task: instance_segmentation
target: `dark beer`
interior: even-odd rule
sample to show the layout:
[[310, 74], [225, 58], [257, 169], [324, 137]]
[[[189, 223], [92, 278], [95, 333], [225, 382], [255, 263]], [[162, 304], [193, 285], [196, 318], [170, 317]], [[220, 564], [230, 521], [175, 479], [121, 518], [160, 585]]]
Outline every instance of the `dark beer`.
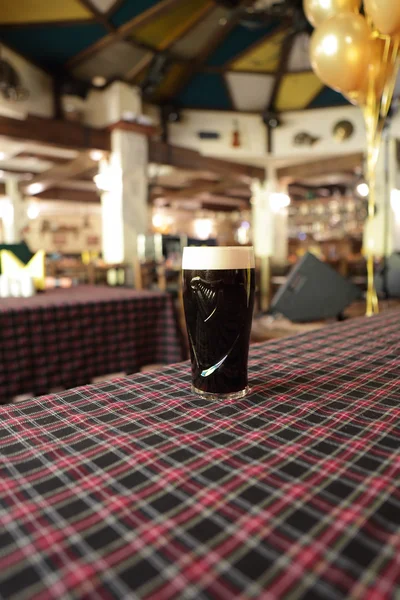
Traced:
[[[254, 261], [252, 248], [191, 248], [185, 249], [183, 265], [183, 297], [192, 364], [192, 386], [194, 391], [205, 396], [234, 398], [244, 396], [248, 389], [248, 374], [247, 369], [250, 334], [254, 301], [255, 280]], [[204, 264], [205, 268], [198, 268]]]

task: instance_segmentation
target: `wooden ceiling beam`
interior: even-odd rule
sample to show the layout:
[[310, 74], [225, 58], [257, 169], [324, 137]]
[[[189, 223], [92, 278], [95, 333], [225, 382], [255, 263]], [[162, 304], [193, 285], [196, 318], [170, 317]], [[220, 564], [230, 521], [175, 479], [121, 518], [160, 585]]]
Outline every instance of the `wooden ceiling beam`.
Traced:
[[72, 180], [67, 180], [63, 181], [62, 186], [65, 189], [71, 189], [81, 191], [92, 191], [96, 192], [98, 189], [94, 181], [79, 179]]
[[122, 5], [125, 1], [126, 0], [115, 0], [114, 2], [105, 13], [105, 16], [109, 19]]
[[249, 205], [246, 201], [235, 199], [229, 197], [214, 195], [216, 196], [212, 195], [208, 198], [199, 200], [205, 205], [216, 205], [223, 206], [232, 207], [232, 209], [244, 209], [249, 207]]
[[93, 169], [97, 163], [92, 159], [88, 153], [83, 153], [67, 164], [55, 166], [38, 175], [29, 181], [29, 183], [21, 186], [21, 189], [24, 194], [31, 195], [38, 195], [47, 189], [55, 187], [64, 181], [77, 178], [89, 170]]
[[207, 204], [202, 204], [202, 209], [207, 210], [215, 212], [225, 212], [230, 213], [241, 209], [242, 207], [226, 205], [222, 205], [217, 202], [213, 201], [215, 202]]
[[43, 161], [50, 162], [57, 164], [65, 164], [71, 161], [71, 158], [62, 157], [53, 155], [49, 153], [41, 152], [25, 151], [17, 154], [12, 158], [23, 158], [28, 160], [33, 159], [38, 159]]
[[315, 160], [312, 162], [308, 162], [277, 169], [277, 178], [284, 179], [289, 183], [295, 181], [312, 177], [317, 177], [340, 172], [347, 173], [362, 165], [364, 158], [364, 153], [354, 153], [349, 155], [339, 156], [327, 159]]
[[154, 197], [158, 197], [162, 196], [167, 198], [171, 197], [175, 198], [188, 198], [197, 196], [204, 193], [209, 194], [215, 197], [218, 196], [231, 198], [245, 202], [250, 199], [250, 191], [248, 198], [231, 194], [227, 191], [230, 186], [225, 181], [214, 183], [211, 181], [202, 181], [202, 182], [181, 188], [169, 188], [161, 184], [156, 186], [162, 188], [162, 193], [151, 192]]
[[132, 82], [140, 73], [142, 71], [150, 64], [153, 58], [154, 54], [149, 51], [141, 60], [132, 67], [125, 73], [124, 78], [127, 82]]
[[273, 88], [269, 100], [266, 110], [274, 110], [276, 101], [282, 81], [287, 69], [288, 62], [290, 57], [291, 51], [293, 47], [296, 36], [297, 35], [289, 32], [287, 38], [283, 41], [281, 50], [281, 54]]
[[225, 184], [208, 182], [204, 182], [204, 183], [192, 186], [185, 187], [181, 189], [170, 192], [166, 190], [162, 195], [167, 197], [182, 198], [194, 197], [199, 194], [208, 193], [217, 193], [224, 190], [226, 186]]
[[68, 189], [57, 187], [50, 189], [46, 190], [35, 196], [38, 200], [49, 200], [69, 202], [96, 203], [100, 203], [100, 198], [97, 192], [92, 191]]
[[27, 179], [27, 178], [31, 178], [39, 174], [35, 171], [30, 170], [32, 169], [19, 168], [15, 166], [11, 167], [5, 166], [0, 166], [0, 171], [7, 176], [7, 174], [15, 175], [19, 175]]
[[161, 134], [161, 128], [157, 126], [147, 125], [129, 121], [121, 120], [115, 123], [114, 123], [106, 128], [110, 131], [116, 129], [136, 133], [142, 134], [148, 137], [156, 136]]
[[206, 156], [202, 155], [198, 152], [184, 147], [170, 145], [156, 140], [149, 140], [149, 162], [173, 166], [184, 169], [195, 170], [210, 171], [219, 174], [226, 174], [237, 180], [241, 181], [255, 178], [263, 180], [265, 177], [265, 169], [258, 167]]
[[13, 119], [5, 117], [0, 117], [0, 135], [16, 141], [35, 142], [45, 145], [78, 150], [85, 150], [96, 149], [104, 151], [110, 151], [111, 147], [110, 132], [105, 129], [97, 129], [82, 125], [78, 123], [55, 119], [48, 119], [34, 116], [30, 116], [23, 120]]
[[[96, 203], [100, 203], [100, 197], [96, 191], [72, 189], [57, 187], [46, 190], [35, 196], [35, 199], [42, 200], [51, 200], [69, 202]], [[0, 182], [0, 197], [6, 194], [5, 184]]]
[[96, 21], [101, 25], [108, 31], [113, 33], [116, 29], [108, 19], [107, 16], [97, 9], [97, 7], [92, 4], [89, 0], [79, 0], [79, 3], [84, 7], [90, 12], [91, 12]]

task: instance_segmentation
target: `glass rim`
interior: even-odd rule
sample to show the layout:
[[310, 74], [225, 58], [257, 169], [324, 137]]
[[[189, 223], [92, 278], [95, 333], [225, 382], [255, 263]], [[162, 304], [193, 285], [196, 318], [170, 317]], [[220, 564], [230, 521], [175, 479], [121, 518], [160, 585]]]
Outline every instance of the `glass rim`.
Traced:
[[182, 265], [182, 270], [221, 270], [242, 269], [255, 268], [255, 263], [254, 250], [253, 246], [188, 246], [183, 248]]

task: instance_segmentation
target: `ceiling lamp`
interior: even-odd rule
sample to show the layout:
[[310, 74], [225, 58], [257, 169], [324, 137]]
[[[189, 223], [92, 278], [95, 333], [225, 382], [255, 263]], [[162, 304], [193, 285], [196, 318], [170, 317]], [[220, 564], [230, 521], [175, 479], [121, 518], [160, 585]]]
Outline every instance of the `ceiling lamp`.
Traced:
[[362, 182], [357, 185], [356, 190], [359, 195], [360, 196], [364, 198], [368, 197], [369, 193], [369, 187], [367, 183], [363, 182]]
[[18, 74], [11, 64], [0, 57], [0, 93], [3, 97], [5, 99], [9, 101], [25, 101], [29, 96], [29, 91], [21, 85], [20, 78]]
[[274, 213], [279, 213], [283, 209], [289, 206], [291, 202], [291, 200], [288, 194], [281, 192], [275, 192], [270, 195], [270, 207]]

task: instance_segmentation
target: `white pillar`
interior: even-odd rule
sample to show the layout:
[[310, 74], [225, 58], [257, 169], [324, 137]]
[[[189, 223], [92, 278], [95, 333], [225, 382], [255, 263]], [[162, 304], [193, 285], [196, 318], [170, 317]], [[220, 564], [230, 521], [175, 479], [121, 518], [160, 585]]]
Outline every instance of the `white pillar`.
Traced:
[[17, 179], [7, 178], [5, 183], [6, 189], [6, 198], [3, 200], [1, 209], [3, 225], [4, 242], [10, 244], [20, 242], [22, 238], [22, 231], [27, 223], [26, 209], [23, 198], [19, 190]]
[[372, 249], [374, 256], [380, 258], [391, 255], [393, 251], [400, 250], [400, 191], [400, 179], [397, 172], [396, 140], [392, 138], [386, 138], [383, 142], [376, 171], [376, 215], [370, 224], [367, 220], [364, 230], [364, 241], [363, 239], [364, 253], [368, 249]]
[[276, 264], [286, 264], [288, 252], [288, 210], [284, 205], [287, 200], [286, 190], [277, 184], [274, 172], [270, 172], [268, 181], [261, 182], [255, 181], [252, 187], [252, 212], [253, 238], [255, 253], [260, 269], [260, 307], [263, 312], [268, 308], [270, 300], [271, 284], [271, 261]]
[[390, 230], [389, 232], [391, 243], [391, 251], [396, 252], [400, 252], [400, 173], [398, 170], [397, 147], [398, 141], [395, 139], [391, 139], [389, 149], [389, 176], [390, 198], [390, 204], [388, 207], [388, 218], [390, 226]]
[[252, 186], [252, 214], [253, 244], [256, 257], [269, 257], [273, 256], [275, 239], [273, 221], [273, 215], [269, 200], [270, 192], [267, 182], [263, 182], [255, 181]]
[[263, 256], [270, 257], [274, 263], [282, 264], [286, 264], [288, 253], [288, 208], [282, 204], [288, 189], [278, 185], [274, 178], [266, 182], [261, 183], [257, 182], [253, 185], [252, 209], [253, 235], [256, 256], [262, 257]]
[[108, 189], [102, 195], [102, 233], [103, 259], [109, 263], [123, 263], [132, 264], [137, 254], [137, 235], [148, 233], [147, 178], [148, 148], [147, 138], [140, 134], [115, 129], [111, 135], [112, 152], [109, 164], [101, 163], [100, 168], [101, 179], [100, 186]]

